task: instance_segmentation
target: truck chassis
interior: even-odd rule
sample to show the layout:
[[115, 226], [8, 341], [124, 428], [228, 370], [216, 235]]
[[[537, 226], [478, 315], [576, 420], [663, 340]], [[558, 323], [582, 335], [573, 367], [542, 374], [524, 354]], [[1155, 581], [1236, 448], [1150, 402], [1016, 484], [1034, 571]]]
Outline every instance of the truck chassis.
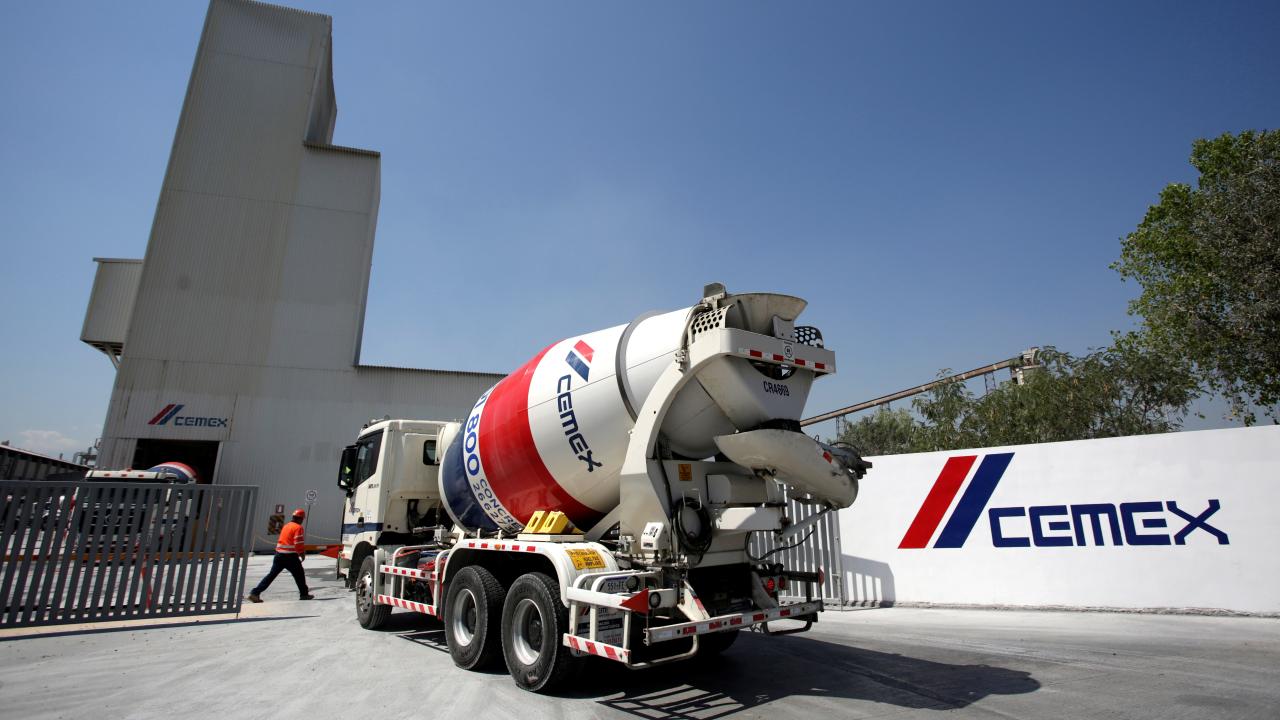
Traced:
[[[531, 553], [541, 557], [573, 578], [560, 599], [568, 609], [570, 631], [563, 634], [561, 642], [575, 657], [598, 656], [637, 669], [688, 658], [698, 654], [700, 636], [755, 628], [770, 634], [787, 634], [807, 630], [823, 609], [823, 601], [812, 597], [812, 582], [822, 583], [818, 574], [792, 573], [787, 576], [804, 581], [808, 599], [775, 607], [711, 616], [686, 584], [689, 602], [680, 603], [681, 611], [697, 620], [653, 624], [655, 611], [676, 607], [676, 594], [646, 587], [633, 592], [625, 589], [629, 578], [639, 582], [656, 575], [652, 571], [619, 569], [583, 570], [584, 558], [596, 557], [602, 564], [613, 565], [612, 553], [599, 543], [580, 542], [580, 535], [551, 541], [521, 535], [514, 540], [469, 538], [460, 541], [450, 549], [440, 550], [434, 545], [381, 548], [375, 556], [377, 579], [356, 578], [355, 588], [359, 602], [404, 609], [445, 620], [442, 601], [449, 579], [449, 557], [468, 550], [501, 555], [499, 563], [519, 567], [536, 567], [527, 562]], [[636, 660], [631, 643], [636, 636], [647, 646], [682, 639], [692, 639], [691, 647], [686, 651], [649, 660]], [[401, 566], [397, 562], [422, 552], [434, 553], [434, 566], [429, 570]], [[781, 620], [803, 620], [802, 627], [771, 631], [768, 623]], [[646, 626], [638, 636], [632, 632], [634, 624], [642, 620]], [[425, 595], [431, 599], [430, 603], [410, 598]], [[489, 563], [476, 559], [471, 562], [483, 566]], [[372, 586], [361, 586], [373, 579]]]

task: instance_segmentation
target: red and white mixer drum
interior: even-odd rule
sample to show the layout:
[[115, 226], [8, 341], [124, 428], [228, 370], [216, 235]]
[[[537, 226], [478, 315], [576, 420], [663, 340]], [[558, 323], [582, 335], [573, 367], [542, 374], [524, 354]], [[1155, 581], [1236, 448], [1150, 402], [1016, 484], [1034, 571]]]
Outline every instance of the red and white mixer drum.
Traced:
[[[734, 327], [771, 334], [775, 317], [790, 324], [804, 307], [804, 300], [781, 295], [736, 295], [737, 304], [711, 311], [698, 307], [641, 316], [631, 323], [564, 339], [549, 346], [478, 399], [465, 422], [442, 436], [446, 449], [440, 473], [440, 489], [447, 511], [462, 527], [518, 532], [536, 510], [561, 510], [580, 528], [589, 528], [619, 503], [619, 475], [636, 415], [686, 336], [696, 327]], [[660, 429], [670, 451], [697, 460], [717, 454], [714, 437], [754, 428], [769, 419], [799, 419], [815, 373], [798, 367], [779, 377], [776, 365], [766, 367], [742, 357], [720, 356], [680, 389]]]

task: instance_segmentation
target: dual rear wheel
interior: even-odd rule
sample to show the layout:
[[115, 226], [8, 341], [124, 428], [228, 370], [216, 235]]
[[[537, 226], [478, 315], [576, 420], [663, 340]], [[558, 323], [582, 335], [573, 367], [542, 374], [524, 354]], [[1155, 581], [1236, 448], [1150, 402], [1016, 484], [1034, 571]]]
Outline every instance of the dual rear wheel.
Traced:
[[[560, 640], [568, 630], [568, 610], [560, 600], [558, 584], [546, 573], [532, 572], [521, 576], [507, 589], [486, 567], [468, 566], [459, 572], [450, 585], [446, 597], [444, 627], [451, 657], [457, 666], [471, 671], [495, 666], [501, 656], [518, 687], [535, 692], [549, 692], [559, 687], [569, 678], [579, 661]], [[384, 624], [391, 610], [390, 606], [375, 603], [372, 592], [376, 564], [372, 556], [365, 558], [356, 581], [357, 613], [361, 626], [373, 629]], [[700, 637], [700, 655], [718, 654], [733, 644], [739, 632], [729, 631]]]
[[447, 641], [455, 664], [465, 669], [481, 669], [495, 664], [499, 654], [503, 657], [509, 672], [519, 687], [536, 692], [548, 692], [558, 687], [568, 678], [577, 661], [560, 640], [568, 629], [568, 610], [560, 600], [558, 584], [545, 573], [531, 572], [517, 578], [507, 590], [487, 568], [470, 566], [460, 571], [451, 584], [446, 597], [444, 622]]
[[478, 566], [468, 566], [459, 572], [450, 585], [446, 597], [444, 622], [446, 637], [452, 659], [457, 666], [469, 670], [486, 668], [492, 665], [501, 648], [494, 620], [501, 617], [504, 587], [488, 569]]

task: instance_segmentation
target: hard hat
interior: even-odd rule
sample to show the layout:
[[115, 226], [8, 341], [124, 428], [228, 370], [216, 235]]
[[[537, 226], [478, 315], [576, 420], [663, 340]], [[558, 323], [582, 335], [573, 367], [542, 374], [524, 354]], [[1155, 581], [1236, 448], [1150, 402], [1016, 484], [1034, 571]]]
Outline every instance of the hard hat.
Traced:
[[304, 510], [300, 508], [293, 510], [292, 517], [305, 517], [306, 514]]

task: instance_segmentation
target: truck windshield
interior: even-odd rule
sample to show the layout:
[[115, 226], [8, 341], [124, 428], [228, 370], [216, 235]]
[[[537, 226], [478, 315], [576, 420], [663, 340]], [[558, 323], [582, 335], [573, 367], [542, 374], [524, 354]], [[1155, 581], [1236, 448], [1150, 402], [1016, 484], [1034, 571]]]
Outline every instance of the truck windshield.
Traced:
[[355, 471], [355, 487], [361, 484], [377, 471], [378, 458], [383, 436], [383, 432], [379, 432], [361, 438], [356, 442], [357, 452]]

